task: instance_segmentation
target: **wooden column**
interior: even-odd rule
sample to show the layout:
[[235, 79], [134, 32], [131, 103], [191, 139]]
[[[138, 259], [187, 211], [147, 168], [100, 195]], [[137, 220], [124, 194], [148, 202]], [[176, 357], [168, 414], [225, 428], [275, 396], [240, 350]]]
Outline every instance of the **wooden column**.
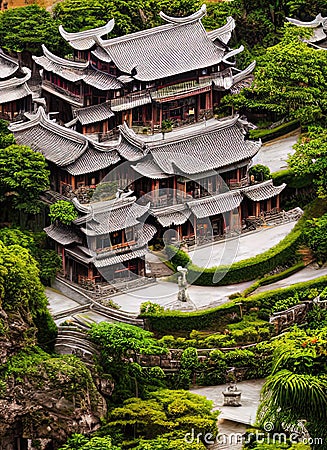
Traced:
[[256, 207], [256, 214], [255, 212], [256, 217], [259, 217], [260, 215], [260, 202], [257, 202], [255, 203]]
[[92, 266], [88, 266], [88, 278], [91, 279], [93, 278], [93, 268]]
[[66, 275], [66, 268], [65, 251], [64, 246], [60, 246], [61, 248], [62, 265], [62, 267], [64, 278]]
[[276, 198], [276, 207], [279, 212], [280, 209], [280, 194], [278, 194]]
[[237, 182], [240, 182], [241, 178], [240, 173], [240, 168], [238, 168], [237, 171]]
[[174, 176], [173, 181], [173, 204], [177, 203], [177, 180], [176, 176]]
[[162, 122], [162, 114], [163, 116], [162, 111], [162, 104], [159, 104], [159, 109], [160, 107], [159, 112], [159, 125], [161, 128]]
[[76, 180], [75, 176], [72, 175], [71, 178], [71, 185], [73, 190], [77, 189], [76, 188]]
[[196, 240], [197, 237], [197, 224], [196, 217], [194, 214], [193, 218], [194, 216], [194, 234]]
[[271, 199], [268, 199], [267, 202], [267, 211], [271, 211], [272, 207], [271, 209]]

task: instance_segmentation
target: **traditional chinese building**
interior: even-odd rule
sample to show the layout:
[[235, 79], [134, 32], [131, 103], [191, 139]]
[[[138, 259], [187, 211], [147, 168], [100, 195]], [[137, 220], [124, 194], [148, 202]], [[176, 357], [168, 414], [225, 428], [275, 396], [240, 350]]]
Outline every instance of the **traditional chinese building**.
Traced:
[[30, 111], [32, 107], [32, 92], [28, 86], [27, 82], [31, 76], [31, 71], [25, 67], [20, 68], [18, 61], [5, 54], [0, 50], [0, 118], [10, 121], [12, 121], [23, 114], [22, 113]]
[[130, 279], [138, 275], [145, 276], [145, 261], [143, 257], [148, 251], [148, 243], [157, 231], [152, 225], [144, 223], [142, 219], [148, 212], [150, 205], [139, 205], [131, 191], [127, 193], [119, 192], [113, 200], [98, 202], [87, 205], [80, 204], [76, 198], [72, 201], [80, 215], [69, 227], [54, 223], [45, 229], [49, 237], [55, 241], [57, 250], [62, 256], [64, 274], [70, 281], [77, 282], [83, 285], [90, 281], [99, 283], [110, 280], [124, 278], [127, 272]]
[[313, 47], [318, 48], [322, 48], [327, 49], [327, 17], [323, 17], [319, 13], [313, 20], [309, 22], [305, 22], [292, 18], [286, 18], [289, 22], [296, 26], [301, 27], [308, 28], [312, 30], [312, 35], [309, 39], [304, 39], [304, 41]]
[[[63, 258], [63, 273], [74, 282], [113, 280], [129, 274], [144, 274], [144, 256], [151, 239], [162, 238], [169, 229], [181, 240], [195, 242], [240, 231], [242, 221], [250, 216], [257, 217], [267, 212], [279, 210], [279, 195], [286, 185], [274, 187], [271, 180], [261, 183], [251, 183], [248, 172], [252, 159], [260, 149], [261, 142], [248, 140], [248, 123], [236, 116], [218, 120], [212, 116], [224, 93], [236, 90], [248, 82], [254, 63], [242, 72], [235, 68], [234, 56], [243, 49], [231, 50], [227, 45], [234, 27], [234, 20], [230, 17], [225, 26], [207, 33], [200, 21], [205, 12], [204, 8], [187, 18], [173, 18], [160, 13], [166, 24], [152, 29], [104, 41], [103, 36], [109, 33], [114, 25], [113, 20], [103, 27], [78, 33], [67, 33], [61, 27], [60, 32], [74, 50], [74, 60], [58, 58], [43, 47], [43, 56], [33, 58], [42, 68], [42, 87], [48, 110], [60, 113], [56, 122], [41, 106], [36, 113], [26, 115], [27, 121], [10, 125], [18, 144], [27, 145], [44, 155], [50, 167], [52, 189], [73, 200], [80, 216], [69, 228], [56, 224], [46, 228], [47, 235], [56, 242], [56, 248]], [[106, 186], [120, 193], [113, 199], [104, 192]], [[172, 124], [172, 132], [165, 131], [164, 120]]]
[[254, 61], [244, 72], [235, 68], [235, 55], [243, 50], [242, 46], [236, 50], [231, 50], [227, 45], [235, 25], [233, 18], [228, 18], [226, 25], [208, 33], [200, 22], [206, 11], [204, 4], [201, 10], [188, 17], [176, 18], [160, 13], [161, 17], [166, 23], [161, 26], [120, 37], [107, 40], [102, 38], [114, 28], [114, 19], [101, 28], [74, 33], [68, 33], [60, 26], [60, 33], [73, 48], [74, 60], [61, 59], [43, 47], [43, 56], [34, 58], [37, 64], [42, 67], [42, 81], [43, 94], [46, 98], [49, 111], [58, 111], [60, 120], [84, 134], [92, 134], [101, 140], [106, 139], [109, 133], [124, 122], [138, 131], [153, 132], [161, 129], [163, 121], [169, 121], [176, 126], [188, 124], [211, 117], [224, 92], [238, 89], [250, 75], [255, 65]]
[[[49, 163], [52, 175], [52, 188], [69, 198], [84, 193], [79, 198], [84, 202], [89, 202], [89, 197], [83, 188], [94, 188], [104, 178], [114, 184], [115, 189], [130, 189], [134, 191], [139, 203], [148, 205], [149, 215], [147, 222], [155, 226], [157, 232], [156, 236], [161, 238], [167, 228], [176, 230], [181, 240], [198, 240], [209, 235], [220, 236], [240, 229], [240, 222], [250, 216], [257, 217], [272, 210], [279, 211], [279, 195], [286, 185], [274, 187], [271, 180], [261, 183], [251, 184], [247, 169], [262, 143], [246, 139], [247, 123], [237, 116], [220, 120], [212, 119], [167, 133], [150, 136], [138, 135], [126, 124], [120, 127], [120, 135], [118, 140], [99, 144], [86, 136], [60, 125], [48, 118], [41, 106], [36, 115], [29, 115], [31, 120], [23, 123], [12, 124], [10, 128], [14, 133], [18, 143], [31, 146], [35, 150], [43, 153]], [[103, 207], [110, 208], [110, 203], [105, 203]]]

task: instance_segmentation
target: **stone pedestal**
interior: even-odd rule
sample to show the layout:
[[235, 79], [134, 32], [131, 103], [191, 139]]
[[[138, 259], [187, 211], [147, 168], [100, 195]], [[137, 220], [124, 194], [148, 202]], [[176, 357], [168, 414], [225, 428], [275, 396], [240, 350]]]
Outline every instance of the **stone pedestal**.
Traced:
[[241, 393], [242, 392], [237, 389], [236, 385], [229, 385], [226, 390], [222, 392], [224, 399], [223, 407], [224, 406], [234, 406], [232, 407], [242, 406], [241, 403]]

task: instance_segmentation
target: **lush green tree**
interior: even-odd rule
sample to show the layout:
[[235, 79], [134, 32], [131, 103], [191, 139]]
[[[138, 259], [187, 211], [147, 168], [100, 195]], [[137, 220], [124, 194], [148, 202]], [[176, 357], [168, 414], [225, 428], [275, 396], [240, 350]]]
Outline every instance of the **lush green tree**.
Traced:
[[7, 247], [0, 241], [0, 306], [8, 313], [12, 313], [16, 314], [20, 311], [21, 313], [30, 317], [37, 328], [37, 338], [42, 347], [47, 350], [52, 349], [57, 332], [57, 328], [52, 319], [47, 308], [48, 301], [45, 295], [43, 286], [40, 281], [38, 264], [27, 249], [22, 248], [18, 245], [10, 245]]
[[139, 445], [134, 450], [205, 450], [206, 448], [204, 444], [199, 440], [199, 442], [192, 442], [188, 443], [182, 438], [178, 439], [173, 436], [161, 436], [157, 438], [149, 440], [142, 440]]
[[121, 400], [132, 396], [144, 396], [148, 390], [164, 386], [164, 374], [161, 368], [157, 367], [147, 368], [143, 368], [135, 362], [136, 354], [157, 355], [167, 352], [164, 347], [159, 345], [157, 341], [153, 338], [151, 333], [138, 327], [122, 323], [114, 323], [102, 322], [91, 326], [89, 333], [92, 341], [100, 347], [101, 351], [100, 363], [105, 373], [113, 378], [115, 387], [112, 398], [115, 402], [121, 402]]
[[166, 0], [157, 1], [153, 0], [137, 0], [133, 2], [127, 2], [123, 0], [106, 0], [102, 2], [98, 0], [91, 0], [87, 4], [80, 0], [65, 0], [54, 6], [54, 17], [59, 20], [67, 31], [77, 31], [102, 26], [114, 17], [115, 21], [115, 27], [110, 34], [109, 38], [134, 32], [161, 24], [162, 22], [158, 14], [161, 9], [168, 14], [179, 16], [183, 16], [191, 14], [201, 6], [199, 0], [179, 0], [173, 3]]
[[120, 450], [120, 447], [114, 446], [110, 437], [106, 436], [107, 437], [98, 437], [88, 438], [80, 434], [73, 434], [68, 440], [66, 444], [58, 450]]
[[306, 242], [312, 250], [314, 254], [317, 258], [319, 263], [324, 263], [327, 259], [327, 214], [322, 216], [322, 217], [308, 221], [306, 229], [304, 233], [305, 235]]
[[285, 117], [289, 119], [298, 119], [303, 124], [315, 123], [320, 120], [323, 122], [327, 112], [327, 54], [323, 50], [318, 51], [310, 47], [299, 39], [299, 34], [306, 35], [310, 31], [286, 25], [283, 38], [279, 44], [268, 48], [262, 56], [258, 58], [254, 83], [250, 88], [245, 89], [238, 95], [224, 97], [222, 102], [244, 112], [252, 111], [258, 113], [265, 113], [274, 119]]
[[59, 200], [50, 206], [50, 210], [49, 217], [52, 223], [58, 221], [66, 225], [68, 225], [79, 216], [74, 206], [71, 202], [63, 200]]
[[324, 449], [327, 436], [327, 387], [326, 366], [327, 344], [327, 329], [323, 327], [322, 331], [312, 331], [296, 330], [288, 334], [282, 339], [274, 354], [274, 361], [272, 375], [268, 377], [262, 391], [262, 401], [260, 405], [258, 416], [262, 426], [266, 422], [273, 422], [276, 430], [283, 423], [289, 424], [296, 423], [300, 420], [306, 421], [306, 427], [311, 437], [317, 437], [322, 438], [323, 443], [315, 445], [311, 448]]
[[265, 181], [270, 179], [270, 169], [266, 166], [259, 164], [255, 164], [257, 165], [252, 166], [249, 171], [250, 176], [253, 175], [255, 181]]
[[67, 51], [67, 47], [60, 35], [58, 29], [59, 23], [53, 19], [50, 13], [43, 8], [35, 4], [19, 8], [9, 9], [0, 13], [0, 47], [6, 50], [14, 52], [21, 52], [25, 50], [37, 55], [42, 54], [41, 44], [46, 44], [48, 48], [58, 54], [63, 54]]
[[194, 429], [194, 434], [202, 433], [202, 436], [207, 433], [211, 433], [213, 440], [217, 434], [217, 420], [218, 412], [212, 412], [212, 402], [201, 396], [186, 391], [165, 389], [150, 393], [145, 401], [138, 398], [132, 398], [125, 401], [123, 405], [112, 410], [108, 416], [108, 421], [105, 428], [122, 432], [128, 436], [142, 437], [146, 439], [152, 439], [165, 433], [170, 432], [178, 433], [182, 436]]
[[0, 150], [0, 201], [5, 208], [12, 208], [15, 210], [21, 210], [27, 213], [36, 213], [40, 211], [40, 206], [39, 195], [49, 187], [49, 173], [44, 156], [36, 152], [25, 146], [12, 145], [8, 147]]
[[321, 197], [327, 197], [327, 128], [313, 126], [308, 128], [308, 133], [302, 136], [301, 140], [294, 146], [295, 152], [292, 156], [289, 157], [288, 164], [294, 172], [296, 176], [309, 176], [313, 177], [313, 182], [317, 189], [318, 195]]
[[7, 228], [9, 227], [0, 229], [0, 240], [7, 246], [14, 245], [18, 245], [29, 250], [31, 254], [37, 261], [40, 272], [40, 278], [42, 283], [49, 286], [61, 267], [61, 259], [55, 251], [46, 248], [46, 235], [43, 231], [38, 233], [25, 230], [23, 231], [18, 228]]
[[5, 120], [0, 120], [0, 148], [2, 149], [7, 147], [15, 143], [15, 140], [13, 135], [8, 129], [8, 122], [4, 121]]

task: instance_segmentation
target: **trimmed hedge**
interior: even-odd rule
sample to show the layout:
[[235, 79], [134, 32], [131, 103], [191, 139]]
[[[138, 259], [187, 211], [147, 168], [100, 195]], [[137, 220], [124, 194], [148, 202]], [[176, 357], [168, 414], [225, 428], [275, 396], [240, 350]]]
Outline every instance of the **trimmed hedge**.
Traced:
[[247, 298], [241, 297], [215, 308], [187, 313], [176, 311], [165, 311], [158, 314], [142, 314], [141, 316], [145, 321], [146, 328], [152, 331], [164, 334], [169, 334], [173, 332], [200, 330], [212, 330], [223, 331], [227, 325], [239, 317], [240, 307], [237, 303], [242, 303], [242, 310], [245, 315], [251, 308], [258, 308], [271, 309], [276, 302], [298, 294], [300, 300], [305, 300], [310, 293], [310, 289], [317, 289], [320, 293], [327, 285], [327, 275], [317, 279], [306, 282], [296, 284], [289, 287], [257, 294]]
[[[302, 231], [294, 228], [280, 243], [263, 253], [251, 258], [234, 263], [230, 267], [224, 266], [215, 267], [204, 269], [193, 264], [188, 264], [188, 279], [194, 281], [193, 284], [205, 286], [225, 285], [236, 284], [254, 279], [262, 276], [270, 272], [278, 266], [297, 262], [299, 258], [297, 251], [300, 246], [303, 242]], [[215, 283], [214, 277], [219, 280]]]
[[274, 185], [278, 186], [286, 182], [288, 188], [299, 189], [313, 186], [313, 176], [307, 174], [303, 175], [296, 175], [292, 169], [283, 170], [270, 174]]
[[305, 267], [305, 263], [302, 261], [279, 273], [277, 273], [273, 275], [266, 276], [258, 280], [242, 292], [242, 296], [246, 297], [256, 290], [257, 289], [262, 286], [264, 286], [277, 282], [286, 278], [301, 270]]
[[327, 202], [323, 199], [317, 199], [306, 207], [304, 213], [298, 222], [287, 236], [275, 246], [265, 252], [254, 257], [243, 260], [235, 263], [230, 266], [223, 266], [208, 268], [199, 267], [192, 263], [188, 254], [182, 251], [170, 246], [167, 250], [168, 255], [171, 259], [171, 263], [175, 266], [175, 270], [178, 265], [188, 266], [188, 281], [192, 284], [206, 286], [228, 285], [235, 284], [260, 278], [267, 274], [279, 266], [287, 266], [298, 263], [300, 259], [297, 251], [303, 243], [303, 231], [306, 225], [307, 220], [315, 217], [319, 217], [325, 213], [327, 209]]
[[265, 142], [275, 139], [284, 135], [300, 127], [300, 124], [298, 120], [294, 120], [289, 122], [288, 122], [281, 125], [277, 127], [270, 129], [258, 129], [250, 130], [250, 131], [249, 135], [251, 139], [261, 139], [263, 143], [264, 142]]

